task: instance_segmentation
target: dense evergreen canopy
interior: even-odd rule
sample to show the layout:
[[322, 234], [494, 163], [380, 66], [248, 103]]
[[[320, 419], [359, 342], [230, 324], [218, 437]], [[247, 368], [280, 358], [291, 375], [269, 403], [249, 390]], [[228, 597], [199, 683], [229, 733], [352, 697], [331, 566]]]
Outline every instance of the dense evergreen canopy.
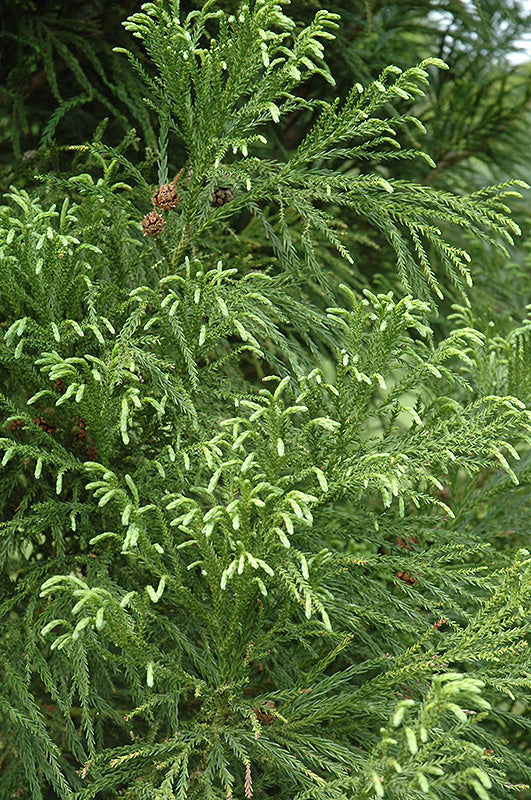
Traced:
[[528, 317], [529, 67], [508, 58], [531, 21], [517, 2], [275, 2], [137, 3], [13, 2], [1, 19], [0, 176], [6, 193], [0, 211], [0, 455], [0, 798], [172, 800], [255, 798], [281, 800], [458, 800], [531, 797], [530, 693], [531, 330]]

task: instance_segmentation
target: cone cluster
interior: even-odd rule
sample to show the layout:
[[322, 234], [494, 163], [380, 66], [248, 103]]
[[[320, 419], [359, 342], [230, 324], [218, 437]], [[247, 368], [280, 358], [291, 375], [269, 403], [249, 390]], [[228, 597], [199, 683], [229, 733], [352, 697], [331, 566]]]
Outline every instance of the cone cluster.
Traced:
[[214, 192], [211, 197], [211, 204], [214, 206], [221, 206], [226, 204], [234, 199], [234, 195], [233, 191], [229, 188], [225, 187], [218, 187]]
[[179, 201], [179, 195], [175, 189], [176, 179], [168, 184], [162, 184], [153, 194], [151, 200], [154, 210], [146, 214], [141, 223], [144, 236], [156, 236], [160, 234], [164, 228], [165, 222], [164, 218], [156, 209], [167, 211], [176, 209]]

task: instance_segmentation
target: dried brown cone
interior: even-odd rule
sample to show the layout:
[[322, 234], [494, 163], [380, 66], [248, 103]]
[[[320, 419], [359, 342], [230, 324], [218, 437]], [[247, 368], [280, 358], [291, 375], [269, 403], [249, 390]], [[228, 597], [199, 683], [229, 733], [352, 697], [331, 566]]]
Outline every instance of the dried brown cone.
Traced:
[[51, 434], [55, 432], [56, 428], [55, 424], [48, 421], [41, 417], [38, 417], [33, 419], [34, 424], [38, 426], [42, 431], [46, 433]]
[[152, 196], [152, 204], [156, 207], [165, 210], [171, 210], [177, 208], [179, 197], [175, 190], [175, 185], [176, 181], [175, 180], [168, 184], [163, 184], [156, 190]]
[[395, 541], [396, 545], [404, 549], [412, 550], [414, 546], [418, 545], [418, 539], [416, 535], [403, 539], [397, 536]]
[[211, 197], [211, 204], [214, 206], [221, 206], [233, 200], [234, 199], [234, 195], [233, 191], [229, 188], [225, 187], [218, 187], [214, 192]]
[[152, 235], [155, 236], [161, 233], [165, 225], [165, 221], [161, 215], [156, 211], [150, 211], [143, 219], [141, 224], [144, 236]]
[[64, 394], [65, 390], [64, 382], [59, 378], [54, 381], [54, 387], [56, 392], [60, 394]]
[[74, 445], [80, 444], [84, 444], [87, 438], [86, 425], [86, 420], [80, 417], [79, 416], [76, 426], [72, 430], [72, 441]]
[[98, 451], [96, 447], [92, 446], [87, 446], [83, 454], [83, 459], [86, 461], [98, 461], [99, 457]]
[[277, 710], [274, 701], [266, 701], [261, 708], [253, 708], [256, 717], [260, 723], [265, 725], [272, 724], [275, 719], [275, 715], [266, 710], [268, 708], [273, 710]]
[[12, 419], [7, 425], [7, 429], [11, 432], [15, 432], [20, 430], [24, 428], [25, 426], [25, 422], [21, 419]]
[[444, 502], [448, 502], [451, 498], [451, 491], [449, 487], [443, 487], [442, 489], [437, 492], [438, 499], [439, 499]]
[[417, 583], [417, 579], [410, 574], [402, 571], [396, 572], [396, 577], [404, 582], [409, 585], [413, 585]]

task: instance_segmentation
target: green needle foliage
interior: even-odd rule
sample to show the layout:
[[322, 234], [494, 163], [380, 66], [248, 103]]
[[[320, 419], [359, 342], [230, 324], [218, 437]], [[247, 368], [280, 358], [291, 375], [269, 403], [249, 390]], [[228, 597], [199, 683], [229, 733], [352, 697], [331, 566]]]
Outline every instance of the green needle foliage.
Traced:
[[[466, 298], [455, 310], [449, 335], [437, 338], [430, 320], [445, 275], [463, 292], [469, 281], [469, 254], [454, 240], [461, 235], [502, 250], [517, 232], [506, 201], [519, 195], [508, 183], [462, 196], [370, 167], [410, 163], [424, 152], [402, 145], [401, 132], [423, 127], [412, 111], [442, 63], [430, 58], [411, 68], [386, 67], [376, 81], [355, 85], [343, 102], [311, 99], [300, 88], [312, 78], [334, 82], [324, 60], [324, 45], [338, 30], [338, 15], [320, 9], [306, 26], [296, 25], [275, 0], [260, 0], [227, 13], [211, 1], [186, 14], [173, 2], [145, 5], [124, 24], [147, 50], [152, 72], [131, 52], [125, 54], [146, 87], [147, 103], [159, 120], [157, 157], [136, 158], [134, 133], [115, 149], [96, 140], [77, 147], [71, 177], [50, 176], [40, 193], [11, 188], [0, 211], [2, 473], [0, 477], [0, 796], [45, 800], [196, 800], [225, 798], [490, 800], [525, 791], [531, 768], [525, 748], [531, 667], [528, 648], [531, 555], [525, 548], [531, 475], [530, 328], [527, 321], [507, 331], [477, 331]], [[343, 208], [384, 237], [394, 252], [396, 275], [408, 291], [400, 296], [355, 286]], [[297, 111], [311, 111], [315, 121], [289, 157], [275, 158], [264, 141], [271, 126]], [[169, 154], [176, 140], [185, 156], [173, 173]], [[333, 169], [336, 159], [348, 159], [361, 168], [343, 173]]]
[[[93, 117], [106, 115], [114, 136], [120, 137], [133, 124], [138, 126], [153, 146], [155, 140], [149, 113], [142, 102], [142, 87], [133, 74], [121, 72], [105, 39], [109, 31], [125, 40], [119, 24], [136, 5], [130, 2], [104, 2], [100, 0], [87, 4], [78, 0], [13, 0], [2, 4], [0, 23], [0, 47], [2, 51], [2, 64], [0, 68], [0, 149], [5, 150], [0, 157], [3, 180], [19, 178], [40, 164], [49, 168], [52, 162], [56, 165], [61, 146], [76, 139], [80, 129], [93, 130]], [[62, 143], [56, 139], [57, 128], [63, 135]]]

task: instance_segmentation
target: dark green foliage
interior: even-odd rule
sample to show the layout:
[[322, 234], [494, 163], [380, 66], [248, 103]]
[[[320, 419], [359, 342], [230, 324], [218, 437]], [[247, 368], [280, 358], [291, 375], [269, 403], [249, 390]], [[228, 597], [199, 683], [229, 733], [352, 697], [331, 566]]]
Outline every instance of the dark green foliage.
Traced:
[[151, 121], [142, 101], [142, 87], [132, 74], [126, 75], [113, 56], [107, 36], [112, 33], [113, 45], [122, 35], [120, 29], [124, 16], [135, 8], [136, 3], [78, 2], [12, 0], [3, 3], [0, 18], [0, 45], [2, 53], [0, 106], [2, 110], [0, 132], [2, 183], [25, 176], [38, 165], [42, 169], [55, 168], [59, 154], [53, 147], [59, 127], [59, 150], [64, 149], [64, 144], [78, 143], [80, 131], [92, 136], [95, 121], [105, 115], [108, 119], [112, 135], [120, 137], [133, 124], [139, 126], [148, 144], [154, 145], [155, 141]]
[[[501, 185], [456, 194], [421, 145], [422, 122], [447, 102], [433, 43], [441, 31], [436, 22], [417, 43], [414, 13], [401, 30], [421, 64], [380, 53], [379, 78], [369, 72], [337, 101], [315, 87], [334, 80], [323, 58], [326, 41], [357, 29], [365, 47], [396, 25], [404, 6], [376, 7], [339, 28], [337, 14], [321, 10], [298, 26], [274, 0], [264, 0], [236, 11], [210, 2], [192, 11], [176, 3], [146, 4], [124, 24], [146, 49], [118, 56], [131, 84], [146, 95], [157, 133], [156, 156], [134, 132], [115, 147], [100, 131], [73, 151], [72, 169], [42, 176], [38, 190], [10, 189], [0, 210], [1, 409], [0, 544], [0, 796], [75, 800], [241, 798], [448, 800], [507, 798], [531, 777], [527, 741], [531, 659], [528, 650], [531, 567], [528, 540], [531, 421], [530, 330], [501, 291], [494, 298], [508, 307], [499, 327], [489, 326], [489, 311], [466, 300], [471, 249], [480, 281], [509, 269], [505, 247], [519, 231], [507, 205], [520, 197], [506, 174]], [[364, 287], [365, 248], [379, 245], [373, 257], [396, 293]], [[460, 296], [444, 336], [432, 320], [437, 296]], [[287, 117], [304, 127], [285, 149]], [[480, 26], [492, 54], [500, 45]], [[502, 102], [493, 73], [491, 102]], [[440, 142], [435, 118], [428, 147]]]

